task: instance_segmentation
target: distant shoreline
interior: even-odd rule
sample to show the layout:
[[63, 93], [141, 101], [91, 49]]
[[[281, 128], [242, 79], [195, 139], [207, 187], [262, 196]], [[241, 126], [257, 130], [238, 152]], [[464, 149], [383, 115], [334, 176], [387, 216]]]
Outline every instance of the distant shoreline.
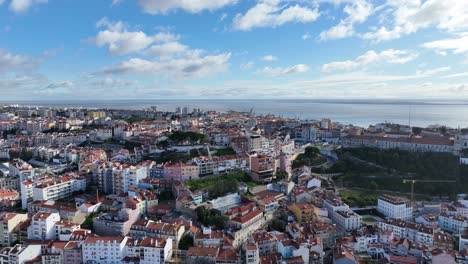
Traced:
[[0, 105], [15, 105], [35, 107], [80, 108], [87, 108], [117, 110], [142, 110], [155, 105], [159, 111], [173, 112], [177, 107], [187, 107], [190, 111], [194, 108], [209, 111], [228, 112], [226, 111], [252, 112], [258, 115], [274, 114], [278, 116], [308, 120], [319, 120], [323, 118], [329, 118], [336, 122], [364, 127], [374, 124], [387, 122], [401, 124], [408, 124], [411, 116], [411, 126], [426, 127], [432, 125], [443, 125], [454, 128], [461, 127], [468, 127], [468, 101], [460, 100], [430, 100], [416, 99], [412, 100], [382, 99], [231, 99], [221, 99], [217, 100], [207, 99], [190, 100], [186, 99], [171, 99], [145, 100], [131, 99], [127, 100], [4, 100], [0, 100]]
[[67, 99], [63, 100], [0, 100], [0, 105], [9, 105], [16, 104], [20, 105], [31, 104], [43, 104], [47, 105], [52, 104], [68, 104], [66, 103], [77, 104], [105, 103], [120, 102], [143, 102], [147, 103], [156, 102], [215, 102], [288, 102], [313, 103], [336, 104], [360, 104], [407, 105], [468, 105], [468, 100], [447, 99], [443, 100], [425, 99], [121, 99], [87, 100], [78, 100]]

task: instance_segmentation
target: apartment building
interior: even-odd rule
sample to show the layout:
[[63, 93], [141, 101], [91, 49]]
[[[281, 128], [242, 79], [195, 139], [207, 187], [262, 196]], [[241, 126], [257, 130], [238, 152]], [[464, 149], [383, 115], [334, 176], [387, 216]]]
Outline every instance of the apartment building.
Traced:
[[60, 221], [60, 217], [58, 213], [37, 212], [32, 218], [31, 224], [28, 228], [28, 239], [39, 240], [51, 240], [56, 239], [56, 234], [55, 223]]
[[126, 242], [127, 244], [128, 237], [120, 236], [104, 236], [100, 237], [96, 236], [88, 236], [82, 243], [82, 256], [83, 260], [82, 263], [90, 263], [111, 264], [120, 263], [124, 257]]
[[339, 227], [347, 231], [354, 230], [362, 226], [362, 217], [350, 210], [349, 206], [339, 199], [335, 198], [333, 199], [327, 199], [323, 201], [323, 206], [327, 209], [329, 217], [335, 222], [336, 222]]
[[151, 220], [141, 219], [132, 225], [129, 232], [129, 236], [133, 238], [143, 238], [147, 237], [154, 238], [164, 238], [169, 239], [175, 243], [178, 243], [182, 237], [185, 231], [185, 226], [177, 223], [172, 223], [172, 224], [159, 221], [160, 222], [156, 222]]
[[160, 264], [167, 263], [172, 257], [173, 244], [171, 239], [161, 238], [151, 238], [147, 237], [149, 238], [137, 239], [128, 238], [124, 247], [123, 252], [124, 258], [123, 256], [122, 262], [126, 263], [136, 259], [138, 259], [140, 264]]
[[234, 243], [235, 247], [245, 242], [250, 234], [256, 230], [261, 227], [265, 220], [262, 211], [258, 209], [254, 206], [241, 206], [230, 209], [227, 213], [229, 216], [228, 225], [231, 230], [231, 233], [234, 238], [233, 245]]
[[216, 157], [197, 157], [192, 160], [199, 168], [199, 175], [201, 176], [214, 175], [226, 173], [234, 171], [247, 171], [249, 168], [249, 156], [246, 154], [238, 154], [234, 155], [228, 155]]
[[18, 239], [17, 235], [14, 231], [14, 230], [18, 225], [20, 223], [24, 221], [28, 218], [26, 214], [12, 213], [4, 212], [0, 214], [0, 236], [1, 234], [0, 244], [1, 246], [6, 247], [11, 246], [12, 243]]
[[410, 136], [412, 137], [398, 137], [376, 136], [354, 135], [350, 135], [342, 139], [343, 147], [368, 147], [386, 149], [398, 149], [410, 151], [421, 152], [448, 152], [452, 153], [454, 150], [454, 142], [448, 138], [422, 137]]
[[107, 163], [102, 163], [96, 166], [93, 170], [93, 174], [96, 175], [97, 180], [99, 189], [105, 193], [112, 194], [120, 194], [128, 192], [131, 187], [137, 187], [140, 182], [144, 179], [148, 177], [149, 173], [149, 169], [150, 165], [140, 164], [136, 166], [114, 162], [109, 162]]
[[199, 177], [199, 168], [196, 164], [178, 163], [168, 163], [164, 164], [164, 178], [183, 181], [187, 180], [196, 179]]
[[455, 235], [463, 234], [464, 230], [468, 227], [468, 218], [461, 215], [448, 215], [444, 213], [443, 213], [439, 216], [438, 220], [440, 228], [443, 231], [452, 233]]
[[399, 219], [390, 218], [378, 223], [380, 230], [385, 231], [391, 231], [396, 239], [405, 238], [413, 242], [420, 243], [424, 244], [428, 246], [433, 246], [433, 238], [434, 234], [437, 230], [431, 227], [426, 226], [421, 224], [417, 224], [412, 222], [409, 222]]
[[387, 217], [406, 220], [411, 220], [413, 216], [413, 208], [410, 203], [409, 199], [384, 194], [378, 198], [377, 211]]
[[87, 183], [85, 178], [73, 178], [70, 176], [64, 176], [60, 178], [45, 181], [38, 185], [33, 188], [33, 201], [37, 201], [58, 200], [69, 197], [75, 192], [84, 191], [86, 188]]
[[261, 182], [269, 182], [272, 180], [275, 170], [275, 161], [273, 157], [265, 155], [258, 154], [256, 155], [251, 156], [250, 160], [250, 164], [251, 176], [254, 181]]
[[[41, 249], [41, 245], [22, 245], [18, 244], [12, 247], [6, 247], [0, 250], [0, 263], [17, 264], [21, 264], [26, 263], [29, 261], [36, 260], [40, 261]], [[35, 263], [37, 262], [32, 262]]]

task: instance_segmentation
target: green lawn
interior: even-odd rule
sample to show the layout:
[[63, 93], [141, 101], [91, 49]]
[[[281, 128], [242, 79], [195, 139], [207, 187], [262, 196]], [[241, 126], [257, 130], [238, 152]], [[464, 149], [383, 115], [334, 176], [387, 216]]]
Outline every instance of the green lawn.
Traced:
[[362, 217], [362, 221], [365, 222], [377, 222], [377, 220], [371, 216], [367, 215], [363, 215]]

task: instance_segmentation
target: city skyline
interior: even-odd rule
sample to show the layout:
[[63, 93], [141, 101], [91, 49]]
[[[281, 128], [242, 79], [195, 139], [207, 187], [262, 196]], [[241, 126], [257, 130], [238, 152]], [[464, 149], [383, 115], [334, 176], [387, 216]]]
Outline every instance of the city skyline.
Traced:
[[53, 0], [0, 0], [0, 89], [3, 100], [126, 99], [257, 99], [280, 98], [375, 98], [402, 99], [415, 98], [468, 99], [468, 75], [468, 4], [461, 1], [428, 0], [400, 1], [337, 0], [295, 1], [267, 0], [250, 1], [230, 0], [193, 1], [177, 0], [152, 1], [148, 0], [59, 1]]

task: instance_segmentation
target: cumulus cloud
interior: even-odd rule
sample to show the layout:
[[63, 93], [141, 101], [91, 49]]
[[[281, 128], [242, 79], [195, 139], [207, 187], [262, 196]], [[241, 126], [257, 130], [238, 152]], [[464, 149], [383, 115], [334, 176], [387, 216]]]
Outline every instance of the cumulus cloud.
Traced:
[[156, 35], [150, 36], [145, 33], [141, 31], [129, 31], [125, 25], [122, 21], [114, 22], [110, 21], [105, 17], [97, 22], [96, 26], [100, 28], [104, 27], [105, 29], [100, 31], [97, 35], [92, 41], [99, 47], [108, 46], [109, 53], [113, 55], [123, 55], [134, 52], [140, 51], [146, 48], [151, 44], [157, 40], [158, 36]]
[[362, 67], [381, 62], [396, 64], [403, 64], [408, 62], [412, 60], [417, 57], [417, 54], [407, 51], [390, 49], [379, 52], [372, 50], [368, 51], [362, 55], [353, 60], [339, 61], [332, 62], [322, 65], [322, 71], [326, 72], [330, 71], [341, 70], [351, 70]]
[[166, 14], [170, 12], [179, 9], [191, 13], [198, 13], [205, 10], [209, 10], [211, 11], [219, 9], [225, 6], [236, 4], [239, 0], [175, 0], [138, 0], [138, 3], [145, 13], [153, 14]]
[[141, 31], [129, 31], [123, 22], [110, 22], [107, 18], [103, 18], [97, 24], [98, 27], [105, 27], [105, 31], [100, 31], [94, 41], [97, 46], [109, 45], [109, 53], [117, 55], [121, 55], [133, 53], [140, 55], [139, 57], [133, 57], [115, 65], [103, 69], [97, 72], [100, 74], [147, 74], [155, 77], [172, 78], [196, 78], [205, 77], [217, 73], [225, 71], [232, 53], [225, 53], [209, 54], [205, 51], [200, 49], [193, 49], [179, 42], [180, 36], [166, 32], [162, 32], [152, 35], [147, 34]]
[[277, 61], [278, 59], [278, 58], [272, 55], [266, 55], [262, 57], [262, 60], [265, 61], [269, 61], [269, 62], [273, 61]]
[[348, 16], [343, 19], [336, 25], [320, 33], [319, 38], [321, 40], [327, 40], [340, 39], [352, 36], [355, 34], [354, 27], [355, 24], [362, 23], [366, 21], [373, 11], [373, 5], [366, 0], [357, 0], [344, 5], [343, 12]]
[[20, 55], [11, 53], [4, 49], [0, 49], [0, 73], [5, 72], [21, 71], [34, 69], [38, 67], [40, 60], [36, 58], [24, 55]]
[[47, 0], [11, 0], [9, 7], [10, 10], [14, 12], [19, 13], [24, 12], [31, 8], [33, 5], [46, 3], [49, 1]]
[[337, 25], [325, 31], [322, 31], [319, 36], [319, 39], [324, 41], [327, 40], [340, 39], [352, 36], [354, 33], [353, 25], [345, 23], [342, 22]]
[[371, 40], [377, 42], [397, 39], [404, 35], [414, 33], [421, 29], [433, 26], [445, 31], [453, 32], [468, 29], [468, 5], [466, 1], [454, 0], [430, 0], [424, 1], [414, 0], [410, 1], [406, 0], [387, 0], [385, 12], [381, 15], [387, 20], [391, 20], [392, 25], [388, 26], [382, 25], [374, 30], [361, 35], [362, 38]]
[[237, 14], [234, 19], [233, 24], [233, 28], [236, 30], [240, 30], [245, 31], [260, 27], [277, 27], [289, 23], [307, 23], [315, 21], [320, 15], [317, 7], [304, 6], [297, 4], [291, 5], [292, 1], [276, 0], [260, 0], [255, 6], [251, 8], [244, 14]]
[[309, 71], [309, 67], [307, 65], [303, 64], [299, 64], [288, 67], [265, 67], [263, 68], [258, 70], [257, 72], [264, 75], [276, 77], [274, 76], [281, 76], [295, 74], [300, 73], [304, 73], [308, 71]]

